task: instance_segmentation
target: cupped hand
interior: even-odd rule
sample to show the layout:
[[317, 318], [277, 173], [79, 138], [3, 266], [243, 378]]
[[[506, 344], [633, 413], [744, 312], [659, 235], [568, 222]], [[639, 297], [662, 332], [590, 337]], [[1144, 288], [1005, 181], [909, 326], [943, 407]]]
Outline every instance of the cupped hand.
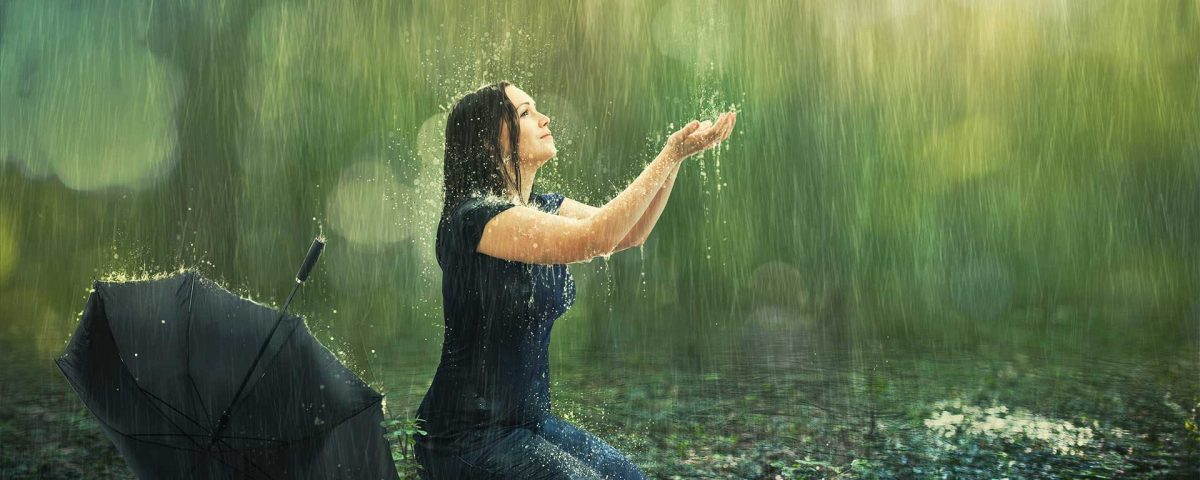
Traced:
[[683, 127], [668, 138], [666, 147], [677, 159], [681, 160], [715, 146], [719, 144], [729, 136], [736, 121], [736, 112], [727, 112], [720, 115], [716, 122], [694, 120]]

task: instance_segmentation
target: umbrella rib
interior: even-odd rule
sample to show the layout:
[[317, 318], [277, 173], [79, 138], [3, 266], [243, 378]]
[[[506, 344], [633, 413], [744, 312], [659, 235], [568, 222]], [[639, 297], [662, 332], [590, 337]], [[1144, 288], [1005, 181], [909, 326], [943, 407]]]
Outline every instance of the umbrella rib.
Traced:
[[[207, 453], [209, 459], [215, 459], [216, 461], [240, 474], [249, 474], [236, 466], [226, 461], [219, 455], [213, 455], [211, 449], [208, 450], [194, 450], [201, 453]], [[194, 478], [195, 473], [204, 458], [201, 458], [194, 462], [193, 465], [186, 478]], [[225, 450], [218, 450], [217, 454], [225, 453]], [[138, 440], [144, 442], [146, 440]], [[146, 442], [149, 443], [156, 443], [154, 442]], [[231, 448], [229, 451], [233, 451]]]
[[[205, 450], [184, 448], [168, 444], [142, 439], [135, 434], [128, 434], [117, 431], [121, 435], [140, 442], [151, 444], [166, 448], [190, 452], [201, 453], [205, 453]], [[238, 473], [246, 473], [239, 468], [227, 462], [221, 458], [209, 455], [209, 458], [214, 458], [222, 464], [232, 469]], [[191, 472], [189, 473], [188, 478], [191, 478], [200, 462], [194, 464]], [[253, 461], [250, 461], [253, 466]], [[267, 478], [270, 479], [269, 475]]]
[[[269, 344], [280, 324], [285, 319], [287, 306], [298, 291], [299, 283], [292, 291], [288, 298], [275, 323], [242, 381], [231, 403], [225, 410], [215, 429], [210, 435], [209, 449], [219, 444], [232, 448], [224, 439], [222, 433], [234, 408], [242, 398], [242, 394], [255, 368]], [[253, 467], [269, 479], [273, 479], [267, 472], [251, 459], [243, 457]], [[281, 344], [280, 350], [286, 345], [295, 329], [294, 325]], [[279, 352], [276, 352], [264, 367], [264, 375], [266, 370], [277, 356]], [[189, 305], [189, 336], [191, 324], [191, 309]], [[188, 359], [190, 365], [190, 349]], [[193, 472], [197, 467], [193, 465]], [[195, 300], [189, 298], [190, 302]]]
[[[201, 396], [197, 386], [193, 378], [190, 374], [190, 372], [186, 373], [186, 377], [194, 395], [195, 400], [200, 404], [205, 415], [205, 418], [210, 418], [211, 420], [211, 415], [208, 410]], [[207, 431], [210, 429], [206, 428], [204, 429]]]
[[[298, 280], [291, 292], [266, 338], [263, 342], [254, 360], [243, 377], [241, 382], [230, 403], [223, 411], [213, 432], [210, 446], [215, 443], [228, 424], [234, 408], [242, 398], [245, 388], [255, 369], [269, 345], [280, 325], [286, 316], [286, 309], [298, 291], [301, 284]], [[286, 345], [287, 339], [286, 337], [282, 345]]]
[[[191, 436], [186, 433], [183, 428], [176, 423], [159, 408], [156, 404], [152, 402], [150, 404], [159, 415], [197, 447], [198, 448], [202, 448], [198, 443], [191, 439]], [[143, 388], [135, 382], [135, 385], [140, 393], [165, 404], [165, 402]], [[191, 420], [188, 416], [180, 412], [181, 415]], [[196, 423], [194, 419], [192, 423]]]
[[[165, 414], [162, 410], [155, 406], [155, 411], [159, 413], [170, 425], [181, 432], [172, 436], [182, 436], [198, 447], [198, 452], [204, 452], [205, 450], [199, 449], [200, 445], [176, 423]], [[142, 387], [134, 382], [140, 392], [170, 407], [167, 403]], [[240, 469], [226, 462], [222, 458], [217, 458], [218, 461], [239, 473], [247, 474], [250, 472], [244, 472]], [[271, 479], [270, 475], [268, 474], [252, 460], [245, 458], [252, 466], [261, 471], [267, 476], [266, 478]], [[232, 451], [236, 451], [234, 448], [222, 439], [218, 438], [218, 442], [228, 447], [228, 450], [219, 450], [219, 452]], [[197, 423], [186, 415], [171, 407], [174, 410], [194, 423]], [[126, 435], [140, 441], [147, 441], [136, 438], [132, 435]], [[193, 474], [198, 465], [194, 465], [192, 471]], [[158, 442], [146, 442], [158, 444]], [[152, 407], [155, 404], [151, 403]], [[159, 445], [168, 446], [164, 444]]]
[[[297, 327], [303, 322], [298, 319], [285, 336], [280, 346], [262, 367], [262, 372], [253, 384], [248, 385], [247, 390], [252, 390], [270, 370], [269, 369], [282, 351], [290, 342], [290, 340]], [[231, 413], [236, 403], [230, 405], [229, 409]]]
[[[126, 433], [112, 425], [99, 415], [95, 415], [95, 411], [93, 411], [95, 418], [104, 426], [113, 432], [117, 434], [135, 441], [158, 446], [169, 449], [183, 451], [198, 453], [205, 453], [206, 450], [199, 448], [194, 449], [158, 442], [138, 438], [136, 434]], [[183, 430], [168, 417], [152, 402], [150, 404], [154, 409], [161, 416], [170, 424], [178, 430], [182, 432]], [[161, 402], [162, 401], [143, 388], [134, 379], [132, 382], [139, 392], [154, 398]], [[217, 461], [238, 472], [243, 473], [240, 469], [235, 466], [226, 463], [223, 459], [217, 458]], [[118, 357], [118, 361], [122, 364], [125, 375], [130, 376], [128, 367], [123, 360]], [[188, 477], [192, 477], [199, 463], [195, 463]], [[185, 433], [184, 436], [191, 440], [193, 445], [200, 446]], [[210, 453], [209, 458], [213, 458]]]
[[193, 272], [189, 286], [189, 290], [188, 297], [189, 301], [188, 310], [188, 324], [185, 341], [185, 357], [186, 361], [185, 374], [196, 400], [200, 405], [205, 414], [205, 418], [211, 419], [211, 414], [207, 408], [191, 373], [190, 341], [193, 322], [194, 288], [196, 280], [196, 274]]
[[103, 425], [117, 434], [140, 442], [147, 443], [171, 449], [192, 452], [204, 452], [200, 449], [193, 449], [157, 442], [137, 438], [137, 434], [132, 434], [123, 432], [107, 422], [98, 416], [96, 416], [97, 420]]
[[204, 452], [200, 449], [194, 449], [188, 448], [137, 438], [137, 434], [132, 434], [123, 432], [102, 419], [98, 416], [96, 416], [97, 420], [106, 427], [119, 435], [132, 439], [136, 441], [155, 445], [170, 449], [191, 452]]
[[200, 404], [205, 415], [205, 418], [211, 418], [211, 414], [207, 408], [205, 404], [193, 377], [191, 376], [190, 372], [186, 372], [186, 377], [194, 395], [195, 400]]
[[[207, 433], [210, 433], [209, 429], [205, 426], [185, 413], [174, 407], [164, 400], [138, 385], [138, 389], [146, 395], [167, 407], [203, 430]], [[182, 430], [182, 428], [177, 427], [177, 429]]]
[[[153, 402], [149, 403], [154, 409], [164, 420], [178, 431], [194, 445], [197, 447], [196, 452], [204, 452], [207, 450], [200, 448], [199, 444]], [[166, 402], [144, 388], [134, 380], [133, 384], [141, 394], [167, 406], [180, 415], [207, 431], [207, 429], [189, 416], [170, 405]], [[182, 450], [190, 450], [156, 442], [152, 442], [134, 437], [129, 434], [122, 433], [122, 434], [135, 440], [139, 441]], [[223, 459], [217, 458], [218, 461], [239, 473], [245, 473], [235, 466], [226, 463]], [[123, 359], [119, 359], [127, 373], [129, 368], [125, 363]], [[195, 464], [192, 469], [192, 473], [194, 473], [199, 464]], [[212, 459], [212, 454], [208, 456]]]
[[134, 435], [130, 434], [122, 434], [122, 435], [141, 442], [151, 444], [165, 448], [183, 451], [200, 453], [204, 450], [181, 447], [164, 443], [157, 442], [138, 438]]
[[[217, 455], [213, 455], [212, 449], [202, 450], [195, 450], [195, 451], [208, 454], [208, 458], [214, 459], [223, 465], [233, 470], [237, 473], [249, 476], [249, 472], [244, 471], [236, 466], [224, 460], [220, 455], [229, 452], [235, 452], [237, 451], [221, 439], [219, 442], [226, 445], [229, 449], [217, 449]], [[198, 459], [193, 465], [186, 478], [194, 478], [195, 473], [203, 459]], [[252, 460], [244, 459], [257, 469], [262, 470], [262, 468], [257, 466]], [[268, 473], [267, 478], [273, 480]]]
[[[132, 375], [129, 366], [125, 363], [124, 359], [118, 356], [118, 360], [122, 366], [125, 374], [141, 394], [154, 400], [170, 407], [167, 403], [142, 387]], [[149, 402], [154, 409], [164, 420], [178, 431], [186, 436], [186, 432], [159, 408], [155, 402]], [[199, 425], [194, 419], [172, 407], [171, 408], [185, 418]], [[200, 448], [199, 444], [187, 437], [196, 447]]]

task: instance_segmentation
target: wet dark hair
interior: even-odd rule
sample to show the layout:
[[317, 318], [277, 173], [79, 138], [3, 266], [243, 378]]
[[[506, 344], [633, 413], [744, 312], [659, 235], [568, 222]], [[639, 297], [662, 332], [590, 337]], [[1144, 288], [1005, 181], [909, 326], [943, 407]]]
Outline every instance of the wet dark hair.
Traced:
[[[494, 195], [503, 198], [509, 198], [508, 187], [520, 192], [521, 175], [517, 146], [520, 133], [516, 109], [506, 94], [506, 88], [510, 83], [503, 81], [480, 88], [457, 101], [446, 122], [444, 165], [444, 201], [440, 225], [445, 225], [451, 213], [465, 200], [470, 197]], [[501, 145], [501, 121], [507, 126], [508, 145], [512, 146], [506, 161], [513, 166], [513, 176], [506, 171]]]
[[[455, 209], [469, 198], [490, 196], [510, 199], [509, 186], [519, 192], [522, 178], [518, 154], [518, 142], [520, 131], [516, 108], [509, 99], [506, 90], [509, 82], [501, 81], [480, 88], [462, 97], [454, 106], [447, 119], [445, 134], [444, 171], [444, 201], [436, 236], [437, 253], [440, 266], [444, 232]], [[501, 122], [507, 127], [508, 144], [512, 147], [506, 160], [502, 153]], [[505, 167], [506, 161], [513, 166], [511, 176]]]

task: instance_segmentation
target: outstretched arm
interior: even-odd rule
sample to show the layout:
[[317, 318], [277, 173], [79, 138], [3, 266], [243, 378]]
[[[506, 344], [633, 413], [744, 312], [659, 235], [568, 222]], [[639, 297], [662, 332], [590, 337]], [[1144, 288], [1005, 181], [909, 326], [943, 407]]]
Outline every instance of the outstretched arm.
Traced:
[[[622, 239], [613, 251], [620, 251], [635, 246], [643, 245], [655, 226], [668, 200], [681, 164], [676, 164], [670, 173], [669, 177], [661, 184], [651, 202], [637, 222]], [[596, 213], [599, 209], [566, 197], [560, 207], [559, 214], [570, 218], [585, 219]], [[714, 140], [718, 143], [729, 136], [737, 115], [733, 115]], [[700, 128], [707, 129], [708, 125], [705, 121]]]
[[672, 173], [676, 164], [684, 160], [665, 148], [627, 188], [587, 218], [577, 219], [566, 216], [560, 206], [559, 216], [525, 206], [505, 209], [487, 221], [476, 247], [477, 252], [497, 258], [525, 263], [546, 264], [572, 263], [610, 254], [640, 219], [662, 185]]
[[666, 205], [681, 164], [677, 164], [654, 198], [644, 214], [633, 228], [619, 244], [614, 251], [621, 251], [636, 246], [643, 245], [658, 221]]
[[[716, 124], [694, 121], [672, 134], [663, 150], [626, 189], [600, 208], [594, 208], [584, 219], [567, 214], [582, 203], [564, 200], [557, 216], [525, 206], [503, 209], [478, 223], [483, 223], [474, 251], [493, 257], [525, 263], [548, 264], [569, 263], [588, 260], [596, 256], [608, 256], [646, 219], [647, 226], [633, 237], [641, 242], [656, 222], [665, 201], [663, 186], [674, 181], [679, 164], [686, 158], [710, 147], [728, 135], [735, 117], [733, 111], [720, 116]], [[659, 203], [654, 213], [647, 217], [646, 213], [652, 203]]]
[[[665, 207], [676, 177], [679, 171], [680, 166], [676, 164], [669, 176], [659, 188], [651, 202], [636, 224], [625, 236], [614, 250], [613, 253], [632, 247], [642, 245], [652, 231]], [[559, 215], [582, 220], [591, 216], [600, 209], [595, 207], [566, 197], [558, 210]]]

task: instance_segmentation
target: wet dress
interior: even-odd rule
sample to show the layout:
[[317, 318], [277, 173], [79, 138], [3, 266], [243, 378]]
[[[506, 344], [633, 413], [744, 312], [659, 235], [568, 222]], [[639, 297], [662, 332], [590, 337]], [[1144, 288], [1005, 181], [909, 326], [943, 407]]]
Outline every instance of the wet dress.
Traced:
[[[472, 197], [462, 202], [438, 231], [437, 256], [442, 269], [445, 331], [441, 359], [432, 383], [417, 412], [427, 435], [416, 435], [414, 449], [424, 479], [493, 478], [550, 479], [645, 478], [642, 472], [609, 444], [551, 414], [548, 348], [553, 324], [574, 302], [576, 286], [565, 264], [541, 265], [510, 261], [475, 252], [487, 221], [516, 204], [495, 198]], [[564, 197], [558, 193], [534, 193], [530, 205], [555, 215]]]

